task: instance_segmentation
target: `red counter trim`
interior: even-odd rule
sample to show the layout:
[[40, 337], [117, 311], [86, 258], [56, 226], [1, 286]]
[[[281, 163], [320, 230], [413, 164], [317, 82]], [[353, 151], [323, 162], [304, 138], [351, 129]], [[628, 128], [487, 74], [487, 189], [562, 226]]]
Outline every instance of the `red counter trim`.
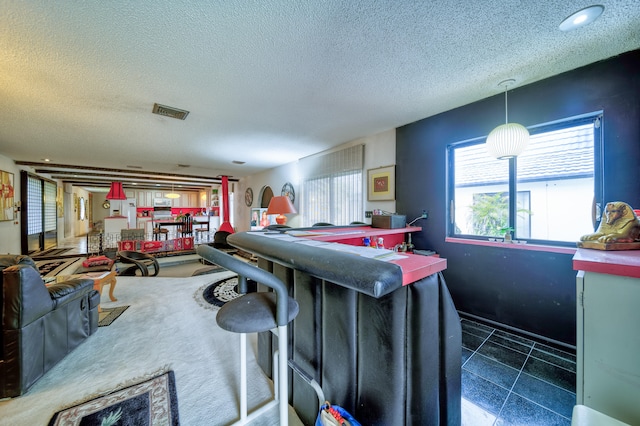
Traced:
[[446, 259], [433, 256], [426, 256], [402, 253], [408, 257], [406, 258], [392, 261], [391, 263], [397, 264], [401, 267], [403, 275], [403, 286], [416, 282], [421, 279], [444, 270], [447, 268], [447, 261]]
[[588, 249], [578, 249], [573, 259], [573, 269], [585, 271], [605, 274], [640, 278], [640, 250], [618, 251], [607, 251]]
[[[331, 242], [353, 245], [362, 245], [362, 239], [365, 237], [378, 237], [383, 236], [385, 239], [385, 247], [391, 249], [396, 244], [400, 243], [405, 240], [405, 234], [409, 232], [418, 232], [423, 229], [420, 227], [410, 227], [390, 229], [374, 228], [367, 226], [361, 227], [337, 228], [310, 230], [309, 233], [318, 232], [318, 236], [307, 235], [299, 238], [306, 238], [318, 241]], [[403, 274], [403, 286], [416, 282], [421, 279], [444, 270], [447, 268], [447, 260], [433, 256], [426, 256], [403, 253], [398, 253], [406, 258], [389, 261], [400, 266]]]

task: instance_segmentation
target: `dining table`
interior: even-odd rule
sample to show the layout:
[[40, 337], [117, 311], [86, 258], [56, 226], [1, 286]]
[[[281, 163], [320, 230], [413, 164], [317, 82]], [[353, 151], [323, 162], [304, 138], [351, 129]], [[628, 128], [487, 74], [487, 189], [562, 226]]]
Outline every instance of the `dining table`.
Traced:
[[[182, 221], [170, 220], [153, 220], [153, 227], [163, 228], [164, 227], [180, 226], [184, 224]], [[154, 239], [157, 240], [159, 239], [159, 234], [157, 233], [155, 234], [154, 235]]]

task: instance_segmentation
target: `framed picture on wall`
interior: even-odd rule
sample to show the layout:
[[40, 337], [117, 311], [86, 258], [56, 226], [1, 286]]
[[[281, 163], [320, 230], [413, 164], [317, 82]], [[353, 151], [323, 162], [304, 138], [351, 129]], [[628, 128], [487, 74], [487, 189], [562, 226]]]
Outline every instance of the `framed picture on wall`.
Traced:
[[0, 221], [7, 221], [14, 220], [14, 177], [13, 173], [2, 171], [0, 171], [0, 186], [2, 207], [2, 211], [0, 214]]
[[63, 187], [61, 186], [57, 186], [56, 205], [57, 213], [57, 217], [60, 218], [64, 217], [64, 213], [63, 194]]
[[395, 200], [395, 165], [391, 165], [374, 169], [368, 169], [367, 174], [368, 201], [390, 201]]

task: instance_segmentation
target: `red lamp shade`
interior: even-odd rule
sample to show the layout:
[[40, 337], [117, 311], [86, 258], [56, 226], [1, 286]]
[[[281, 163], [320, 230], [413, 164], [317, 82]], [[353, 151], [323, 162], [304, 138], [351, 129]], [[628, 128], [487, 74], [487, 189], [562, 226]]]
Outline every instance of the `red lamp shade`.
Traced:
[[288, 196], [276, 196], [271, 199], [267, 211], [267, 215], [277, 214], [276, 223], [283, 225], [286, 223], [287, 219], [284, 214], [298, 213], [297, 212]]
[[106, 199], [111, 200], [124, 200], [128, 199], [123, 189], [122, 182], [112, 182], [111, 185], [110, 189], [106, 197]]

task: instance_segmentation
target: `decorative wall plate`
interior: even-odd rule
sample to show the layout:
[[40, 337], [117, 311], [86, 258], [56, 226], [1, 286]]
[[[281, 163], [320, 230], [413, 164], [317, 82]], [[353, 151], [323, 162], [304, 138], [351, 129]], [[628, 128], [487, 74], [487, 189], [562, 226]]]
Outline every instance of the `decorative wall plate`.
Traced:
[[245, 202], [246, 206], [250, 207], [252, 205], [253, 201], [253, 192], [251, 188], [247, 188], [245, 192]]
[[281, 195], [284, 196], [288, 196], [293, 204], [294, 200], [295, 202], [295, 192], [292, 184], [288, 182], [286, 182], [283, 186], [281, 191]]

